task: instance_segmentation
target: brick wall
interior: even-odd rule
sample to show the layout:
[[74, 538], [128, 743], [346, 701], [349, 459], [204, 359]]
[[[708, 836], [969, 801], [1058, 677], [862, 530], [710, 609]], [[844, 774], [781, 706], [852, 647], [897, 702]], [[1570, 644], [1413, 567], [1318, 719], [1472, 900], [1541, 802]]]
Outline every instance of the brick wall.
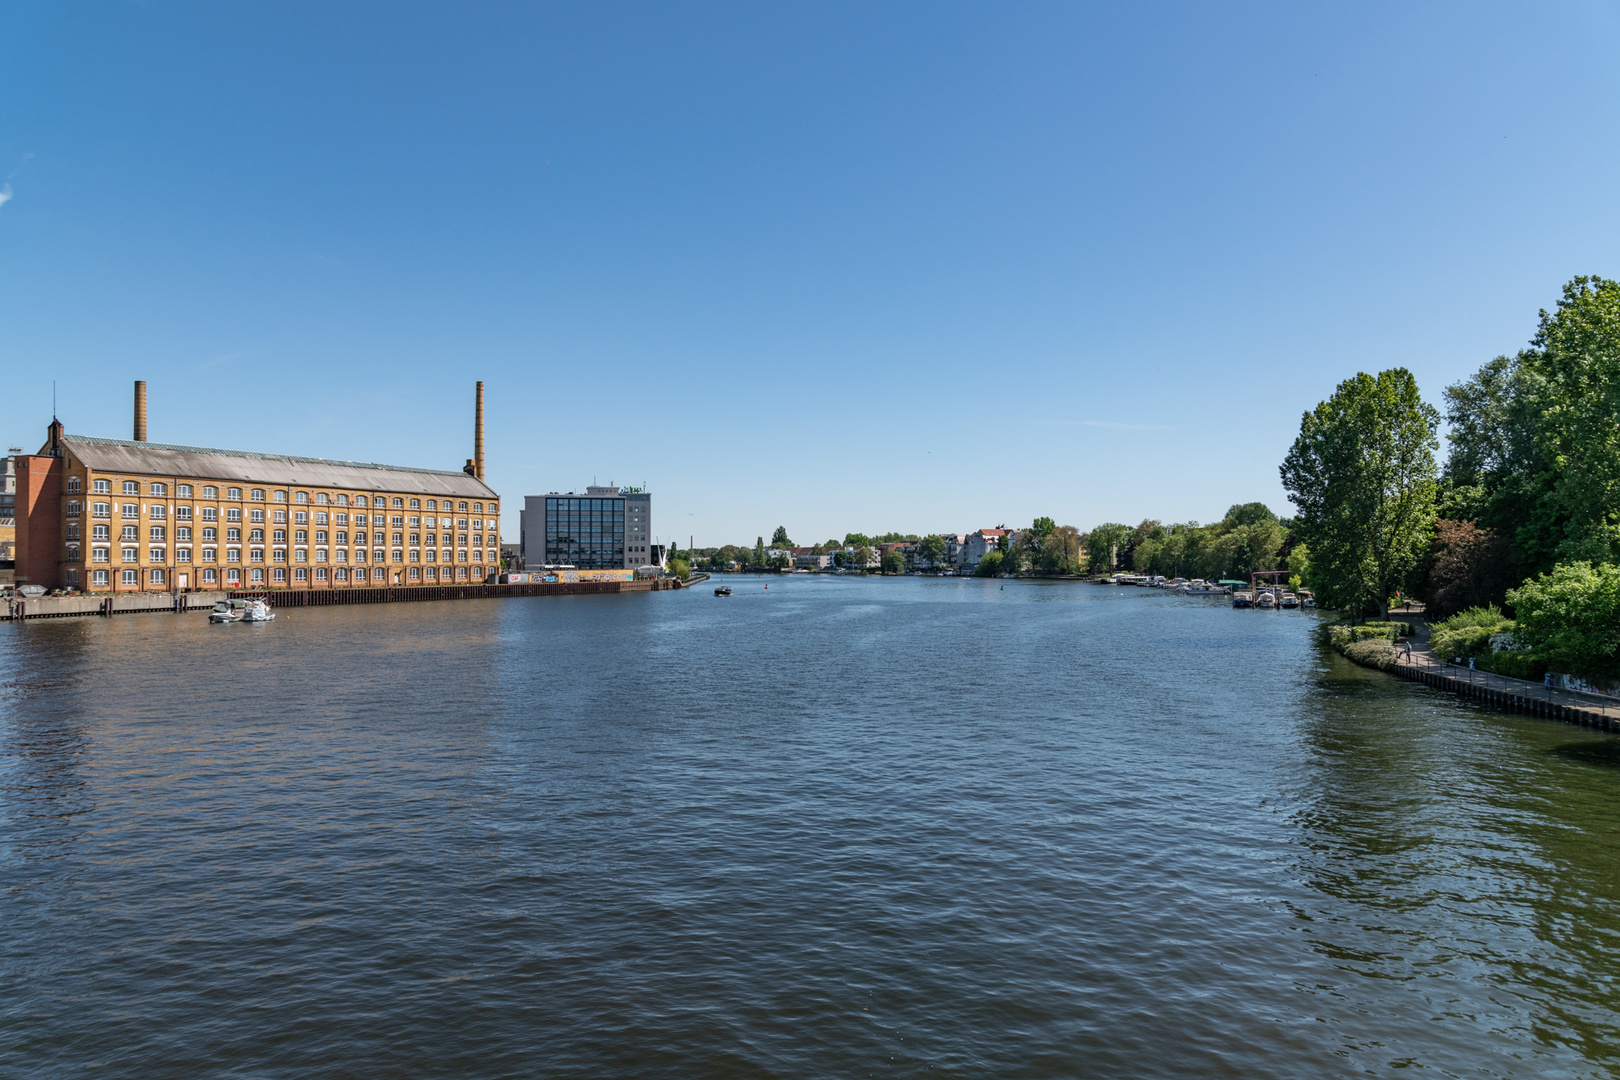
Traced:
[[15, 579], [18, 585], [30, 584], [53, 588], [60, 587], [61, 519], [62, 512], [60, 495], [63, 467], [62, 459], [48, 456], [18, 455], [16, 459], [16, 546]]

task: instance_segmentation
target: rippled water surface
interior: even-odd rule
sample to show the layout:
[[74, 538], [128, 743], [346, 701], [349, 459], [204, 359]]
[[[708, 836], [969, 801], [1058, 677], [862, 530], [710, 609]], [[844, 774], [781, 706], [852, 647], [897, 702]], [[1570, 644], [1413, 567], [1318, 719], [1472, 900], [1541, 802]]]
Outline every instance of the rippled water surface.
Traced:
[[200, 616], [149, 615], [0, 626], [0, 1076], [71, 1077], [981, 1076], [986, 1077], [1333, 1076], [1417, 1068], [1439, 1076], [1611, 1076], [1620, 1068], [1620, 755], [1613, 740], [1568, 726], [1480, 711], [1433, 691], [1351, 667], [1313, 642], [1310, 614], [1248, 611], [1138, 589], [977, 581], [805, 579], [734, 578], [735, 597], [692, 592], [287, 610], [270, 626], [208, 626]]

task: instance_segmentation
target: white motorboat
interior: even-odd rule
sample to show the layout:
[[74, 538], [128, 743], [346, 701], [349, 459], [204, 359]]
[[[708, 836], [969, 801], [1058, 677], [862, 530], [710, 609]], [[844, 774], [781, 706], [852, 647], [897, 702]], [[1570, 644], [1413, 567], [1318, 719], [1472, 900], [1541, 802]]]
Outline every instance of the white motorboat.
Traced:
[[247, 601], [242, 617], [242, 621], [252, 623], [259, 623], [272, 621], [275, 617], [275, 613], [271, 610], [267, 602], [261, 599]]
[[242, 620], [244, 616], [246, 605], [245, 601], [222, 600], [215, 603], [209, 615], [209, 623], [228, 623]]
[[1277, 605], [1276, 597], [1269, 591], [1261, 591], [1256, 595], [1255, 602], [1255, 607], [1263, 609], [1275, 609]]

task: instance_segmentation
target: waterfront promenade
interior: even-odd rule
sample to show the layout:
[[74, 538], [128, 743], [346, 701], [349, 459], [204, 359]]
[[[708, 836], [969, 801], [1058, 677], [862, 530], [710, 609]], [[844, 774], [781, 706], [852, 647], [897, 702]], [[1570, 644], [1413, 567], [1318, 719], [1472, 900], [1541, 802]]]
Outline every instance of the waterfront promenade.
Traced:
[[1620, 730], [1620, 701], [1559, 689], [1445, 662], [1434, 655], [1427, 642], [1414, 636], [1410, 658], [1402, 656], [1397, 645], [1398, 663], [1388, 671], [1400, 677], [1451, 691], [1496, 707], [1612, 731]]

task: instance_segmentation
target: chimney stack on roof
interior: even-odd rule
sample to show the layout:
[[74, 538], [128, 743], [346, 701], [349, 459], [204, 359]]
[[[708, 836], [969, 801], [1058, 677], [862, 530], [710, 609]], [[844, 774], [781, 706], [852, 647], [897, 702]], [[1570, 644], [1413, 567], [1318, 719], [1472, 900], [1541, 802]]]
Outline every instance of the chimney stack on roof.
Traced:
[[134, 441], [147, 441], [147, 393], [146, 382], [138, 379], [134, 384], [134, 414], [133, 437]]
[[484, 385], [482, 381], [478, 381], [476, 385], [476, 397], [474, 477], [482, 482], [485, 476], [484, 433]]

